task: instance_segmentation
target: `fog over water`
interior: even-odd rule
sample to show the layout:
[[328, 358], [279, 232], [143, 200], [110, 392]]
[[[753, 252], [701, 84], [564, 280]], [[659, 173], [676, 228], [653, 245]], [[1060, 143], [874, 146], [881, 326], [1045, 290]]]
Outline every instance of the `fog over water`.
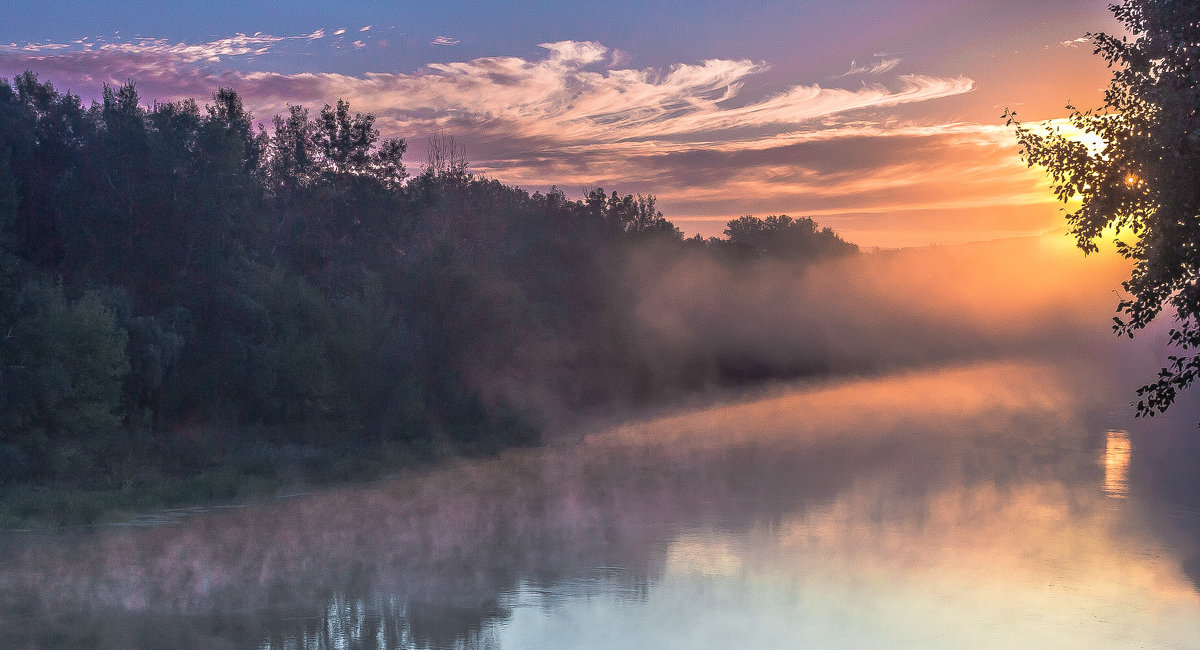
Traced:
[[[1109, 258], [1088, 259], [1051, 240], [1018, 240], [974, 246], [892, 252], [807, 270], [765, 265], [742, 277], [688, 263], [645, 282], [638, 309], [654, 341], [683, 350], [743, 357], [751, 370], [821, 370], [819, 377], [709, 393], [649, 412], [618, 414], [553, 434], [548, 445], [407, 475], [369, 486], [348, 487], [137, 525], [61, 531], [6, 532], [0, 538], [0, 646], [7, 647], [731, 647], [1200, 647], [1200, 500], [1197, 496], [1199, 403], [1192, 392], [1165, 418], [1132, 421], [1128, 401], [1165, 355], [1162, 331], [1119, 342], [1107, 330], [1124, 266]], [[728, 301], [705, 298], [712, 287], [727, 287]]]
[[920, 365], [967, 358], [1024, 356], [1107, 343], [1108, 329], [1118, 299], [1114, 291], [1128, 274], [1128, 264], [1112, 253], [1085, 258], [1064, 236], [1046, 236], [951, 246], [887, 251], [836, 260], [808, 268], [772, 261], [734, 268], [686, 258], [664, 272], [652, 258], [646, 265], [637, 313], [667, 348], [738, 355], [767, 369], [873, 370], [883, 367]]

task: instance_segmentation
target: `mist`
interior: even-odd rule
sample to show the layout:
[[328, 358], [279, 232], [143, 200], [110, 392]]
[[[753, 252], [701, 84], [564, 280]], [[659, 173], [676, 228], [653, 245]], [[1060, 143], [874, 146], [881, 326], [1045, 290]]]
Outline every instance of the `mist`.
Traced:
[[[1111, 393], [1054, 364], [994, 361], [780, 386], [769, 394], [598, 429], [582, 441], [515, 451], [363, 487], [348, 487], [245, 506], [100, 529], [6, 538], [9, 560], [0, 571], [3, 640], [37, 645], [53, 638], [131, 643], [236, 644], [238, 639], [349, 638], [376, 630], [398, 644], [481, 647], [523, 613], [525, 598], [552, 612], [611, 597], [642, 603], [663, 590], [683, 608], [698, 586], [671, 596], [673, 580], [760, 579], [802, 567], [807, 606], [837, 617], [837, 588], [871, 600], [902, 590], [915, 565], [928, 583], [909, 586], [924, 607], [937, 612], [937, 591], [984, 587], [975, 597], [1000, 619], [1043, 578], [1038, 566], [1072, 567], [1065, 589], [1102, 590], [1113, 584], [1133, 585], [1128, 598], [1084, 602], [1089, 611], [1110, 616], [1124, 606], [1144, 607], [1170, 622], [1158, 632], [1172, 639], [1191, 638], [1177, 610], [1192, 593], [1166, 550], [1126, 563], [1132, 551], [1161, 548], [1146, 531], [1127, 527], [1100, 488], [1104, 475], [1095, 458], [1106, 426], [1095, 424], [1095, 406]], [[852, 582], [873, 575], [899, 581], [890, 590]], [[973, 561], [966, 573], [948, 560], [945, 549]], [[918, 635], [923, 617], [890, 632]], [[711, 621], [736, 622], [737, 612], [713, 611]], [[1096, 624], [1082, 633], [1102, 639], [1106, 628]], [[767, 629], [781, 634], [780, 622], [767, 618]], [[968, 625], [955, 638], [975, 639]]]
[[[1178, 418], [1195, 400], [1155, 423], [1133, 422], [1127, 403], [1169, 352], [1161, 323], [1132, 342], [1113, 338], [1109, 325], [1129, 265], [1109, 253], [1085, 258], [1062, 237], [1014, 239], [957, 246], [865, 252], [808, 218], [733, 219], [725, 239], [687, 238], [645, 197], [593, 189], [577, 201], [556, 190], [533, 193], [470, 173], [458, 156], [410, 178], [403, 167], [404, 142], [360, 139], [352, 155], [330, 144], [349, 131], [371, 134], [374, 117], [327, 106], [314, 118], [296, 106], [270, 136], [255, 136], [239, 95], [222, 88], [205, 118], [195, 104], [142, 107], [132, 83], [105, 94], [105, 105], [87, 112], [30, 72], [9, 99], [44, 97], [47, 105], [12, 112], [29, 124], [0, 183], [20, 209], [13, 291], [0, 292], [0, 307], [15, 316], [2, 347], [0, 517], [0, 646], [557, 647], [584, 620], [599, 647], [837, 645], [924, 645], [926, 621], [942, 621], [951, 647], [979, 647], [990, 629], [1011, 629], [1037, 647], [1111, 639], [1110, 620], [1169, 645], [1195, 644], [1198, 523], [1173, 514], [1197, 505]], [[82, 129], [58, 167], [41, 167], [52, 140], [34, 138], [41, 114], [76, 118]], [[1057, 623], [1022, 628], [1034, 610]], [[209, 206], [216, 218], [197, 220], [188, 205]], [[294, 164], [309, 150], [321, 152], [313, 166]], [[184, 136], [159, 127], [181, 117]], [[196, 173], [173, 178], [179, 162]]]
[[[1103, 465], [1106, 437], [1135, 426], [1122, 402], [1161, 359], [1161, 331], [1131, 342], [1114, 339], [1106, 326], [1125, 265], [1109, 256], [1086, 257], [1052, 239], [1026, 239], [963, 246], [870, 253], [810, 264], [759, 261], [734, 265], [692, 255], [671, 259], [666, 273], [650, 274], [648, 258], [635, 258], [619, 281], [637, 280], [635, 347], [659, 350], [659, 373], [686, 366], [680, 359], [706, 359], [715, 370], [703, 404], [666, 400], [659, 409], [615, 408], [594, 424], [559, 422], [545, 446], [403, 475], [374, 485], [295, 495], [222, 511], [179, 513], [79, 535], [71, 531], [6, 538], [11, 560], [0, 571], [1, 639], [19, 645], [66, 638], [123, 643], [238, 644], [319, 646], [339, 639], [439, 647], [538, 646], [564, 633], [559, 616], [579, 616], [592, 638], [644, 642], [637, 630], [673, 630], [671, 617], [717, 581], [745, 581], [763, 589], [752, 627], [740, 624], [747, 612], [718, 609], [655, 643], [702, 642], [707, 630], [741, 630], [735, 639], [755, 646], [794, 632], [793, 601], [803, 599], [813, 621], [802, 638], [817, 644], [843, 639], [847, 628], [866, 646], [883, 638], [919, 640], [932, 620], [963, 645], [984, 641], [990, 627], [954, 624], [944, 593], [1024, 637], [1062, 643], [1056, 629], [1099, 642], [1112, 632], [1103, 622], [1133, 611], [1149, 612], [1157, 627], [1129, 621], [1137, 633], [1179, 644], [1194, 641], [1191, 606], [1200, 547], [1162, 514], [1131, 515], [1114, 508]], [[903, 624], [856, 614], [850, 601], [884, 607], [893, 597], [914, 611]], [[1141, 454], [1132, 463], [1131, 494], [1155, 492], [1147, 477], [1161, 468], [1161, 456]], [[1023, 616], [1029, 600], [1045, 599], [1062, 625], [1039, 629]], [[774, 381], [728, 391], [747, 367]], [[639, 626], [603, 626], [615, 616], [653, 616]], [[1059, 591], [1045, 592], [1046, 570], [1059, 575]], [[814, 623], [854, 615], [853, 627]], [[16, 616], [36, 623], [29, 632], [17, 632]], [[554, 622], [529, 622], [533, 610]]]
[[656, 342], [682, 354], [708, 355], [749, 372], [795, 374], [807, 368], [831, 373], [939, 363], [957, 359], [1034, 355], [1051, 351], [1086, 350], [1108, 336], [1120, 282], [1127, 274], [1127, 263], [1111, 254], [1085, 257], [1064, 239], [1047, 236], [951, 246], [876, 252], [810, 264], [763, 261], [733, 268], [699, 256], [682, 259], [656, 273], [646, 261], [639, 274], [638, 318]]

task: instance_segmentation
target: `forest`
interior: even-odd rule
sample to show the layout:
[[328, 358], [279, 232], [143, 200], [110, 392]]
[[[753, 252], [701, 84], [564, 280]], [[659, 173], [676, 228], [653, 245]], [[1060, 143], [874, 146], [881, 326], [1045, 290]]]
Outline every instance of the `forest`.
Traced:
[[[217, 89], [204, 107], [191, 100], [144, 105], [132, 83], [103, 89], [102, 100], [89, 104], [28, 72], [0, 83], [0, 481], [17, 516], [49, 507], [61, 521], [85, 520], [113, 504], [137, 507], [233, 497], [254, 480], [277, 481], [292, 476], [309, 481], [369, 477], [399, 466], [454, 454], [487, 454], [508, 446], [536, 444], [553, 413], [583, 413], [638, 406], [693, 391], [784, 374], [820, 372], [818, 367], [763, 368], [749, 360], [662, 345], [634, 316], [636, 284], [674, 260], [695, 256], [734, 269], [768, 259], [800, 264], [857, 253], [858, 248], [807, 218], [745, 216], [729, 222], [723, 238], [687, 237], [657, 210], [654, 197], [592, 190], [576, 201], [556, 189], [533, 193], [473, 174], [451, 140], [433, 140], [427, 164], [411, 175], [405, 165], [406, 141], [381, 138], [372, 115], [356, 113], [342, 100], [315, 110], [295, 105], [264, 129], [233, 89]], [[65, 489], [105, 495], [101, 506], [75, 506], [68, 500], [45, 506], [46, 493]]]

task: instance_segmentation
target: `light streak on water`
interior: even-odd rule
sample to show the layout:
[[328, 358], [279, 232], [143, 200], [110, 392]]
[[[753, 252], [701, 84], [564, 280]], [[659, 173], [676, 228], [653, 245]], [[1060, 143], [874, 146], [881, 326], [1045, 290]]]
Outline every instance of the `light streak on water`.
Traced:
[[1107, 496], [1117, 499], [1125, 499], [1128, 495], [1128, 471], [1131, 454], [1131, 445], [1128, 432], [1120, 430], [1109, 430], [1107, 434], [1105, 451], [1102, 461], [1105, 471], [1103, 489]]

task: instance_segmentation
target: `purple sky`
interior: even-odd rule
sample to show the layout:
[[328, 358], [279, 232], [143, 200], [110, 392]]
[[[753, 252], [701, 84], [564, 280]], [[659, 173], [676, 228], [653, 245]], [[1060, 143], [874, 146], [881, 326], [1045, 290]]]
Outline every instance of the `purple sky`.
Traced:
[[1081, 38], [1089, 31], [1119, 31], [1104, 2], [1076, 0], [893, 3], [884, 1], [719, 3], [365, 3], [291, 2], [274, 6], [265, 3], [29, 2], [10, 2], [0, 32], [0, 78], [31, 69], [43, 79], [90, 100], [106, 84], [134, 80], [143, 100], [207, 99], [219, 85], [238, 89], [260, 122], [296, 103], [316, 108], [344, 97], [355, 110], [374, 113], [384, 134], [410, 139], [409, 169], [421, 167], [426, 139], [438, 130], [456, 136], [475, 172], [532, 190], [557, 185], [573, 197], [595, 185], [625, 193], [655, 193], [665, 214], [690, 233], [718, 234], [726, 220], [745, 214], [811, 216], [867, 247], [947, 243], [1042, 232], [1062, 227], [1060, 211], [1038, 173], [1024, 169], [999, 115], [1007, 105], [1030, 121], [1062, 117], [1068, 99], [1082, 106], [1098, 105], [1109, 72]]

